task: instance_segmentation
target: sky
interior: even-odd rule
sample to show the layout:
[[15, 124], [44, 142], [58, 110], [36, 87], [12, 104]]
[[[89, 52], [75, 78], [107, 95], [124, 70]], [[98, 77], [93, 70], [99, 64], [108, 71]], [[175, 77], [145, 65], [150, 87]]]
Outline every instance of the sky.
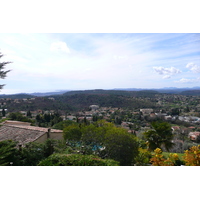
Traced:
[[200, 33], [188, 33], [0, 33], [0, 52], [4, 55], [0, 60], [0, 62], [7, 61], [13, 62], [5, 66], [7, 70], [12, 70], [7, 75], [6, 79], [1, 79], [0, 84], [6, 84], [4, 88], [1, 92], [3, 94], [42, 92], [66, 90], [103, 89], [126, 88], [145, 88], [182, 87], [191, 87], [200, 86]]

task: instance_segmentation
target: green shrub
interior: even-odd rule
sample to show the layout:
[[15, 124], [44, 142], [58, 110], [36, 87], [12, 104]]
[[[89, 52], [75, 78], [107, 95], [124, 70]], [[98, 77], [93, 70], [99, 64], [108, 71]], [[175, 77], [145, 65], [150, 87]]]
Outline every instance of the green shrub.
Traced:
[[109, 159], [102, 159], [97, 156], [91, 155], [72, 154], [52, 154], [52, 155], [45, 159], [41, 161], [38, 165], [39, 166], [118, 166], [119, 164], [119, 162]]

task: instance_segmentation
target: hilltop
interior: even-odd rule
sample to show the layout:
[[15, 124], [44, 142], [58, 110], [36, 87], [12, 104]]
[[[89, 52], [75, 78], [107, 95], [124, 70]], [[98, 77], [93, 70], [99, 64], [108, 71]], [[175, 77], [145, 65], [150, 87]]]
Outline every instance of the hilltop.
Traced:
[[[14, 112], [22, 110], [35, 110], [39, 109], [44, 110], [55, 110], [76, 111], [88, 109], [89, 105], [97, 104], [102, 107], [117, 107], [133, 109], [134, 108], [140, 108], [155, 107], [153, 103], [147, 97], [154, 97], [158, 92], [150, 91], [133, 92], [121, 91], [95, 90], [88, 90], [86, 91], [73, 91], [65, 93], [61, 95], [54, 95], [47, 97], [33, 97], [33, 98], [28, 95], [26, 99], [22, 98], [12, 99], [7, 98], [6, 107], [10, 112]], [[17, 94], [16, 97], [20, 97]], [[3, 98], [1, 101], [4, 102]], [[137, 98], [142, 97], [139, 99]]]
[[84, 90], [64, 90], [48, 92], [43, 92], [45, 93], [39, 92], [29, 93], [9, 94], [4, 94], [0, 95], [0, 98], [7, 98], [16, 99], [14, 98], [20, 99], [24, 98], [41, 97], [63, 95], [83, 94], [112, 94], [119, 95], [132, 96], [145, 95], [143, 96], [149, 95], [153, 95], [157, 93], [168, 94], [177, 94], [184, 95], [199, 96], [200, 94], [200, 87], [186, 88], [182, 88], [170, 87], [168, 88], [162, 88], [158, 89], [152, 88], [152, 89], [132, 88], [125, 88], [105, 89], [107, 90], [102, 89]]

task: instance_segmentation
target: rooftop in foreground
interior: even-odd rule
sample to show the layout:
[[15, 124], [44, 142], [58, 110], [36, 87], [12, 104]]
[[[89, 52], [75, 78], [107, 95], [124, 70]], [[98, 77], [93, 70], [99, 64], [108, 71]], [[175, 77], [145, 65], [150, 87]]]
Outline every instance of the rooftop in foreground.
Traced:
[[23, 145], [30, 142], [42, 142], [49, 138], [56, 139], [62, 139], [62, 132], [64, 131], [60, 130], [47, 128], [32, 126], [29, 125], [31, 124], [26, 122], [10, 121], [6, 121], [2, 123], [0, 129], [0, 141], [7, 140], [11, 140], [16, 141]]

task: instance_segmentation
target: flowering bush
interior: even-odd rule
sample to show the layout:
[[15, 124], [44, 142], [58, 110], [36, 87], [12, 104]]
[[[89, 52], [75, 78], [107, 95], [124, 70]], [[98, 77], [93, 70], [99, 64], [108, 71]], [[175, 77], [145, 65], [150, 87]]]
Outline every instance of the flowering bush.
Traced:
[[185, 164], [188, 166], [200, 166], [200, 145], [196, 146], [192, 146], [189, 150], [186, 150], [184, 156]]
[[162, 150], [160, 148], [156, 148], [154, 151], [154, 154], [152, 154], [152, 158], [150, 160], [150, 164], [151, 162], [153, 166], [172, 166], [176, 165], [176, 161], [180, 159], [179, 158], [177, 154], [176, 153], [172, 154], [171, 152], [166, 160], [162, 154]]

